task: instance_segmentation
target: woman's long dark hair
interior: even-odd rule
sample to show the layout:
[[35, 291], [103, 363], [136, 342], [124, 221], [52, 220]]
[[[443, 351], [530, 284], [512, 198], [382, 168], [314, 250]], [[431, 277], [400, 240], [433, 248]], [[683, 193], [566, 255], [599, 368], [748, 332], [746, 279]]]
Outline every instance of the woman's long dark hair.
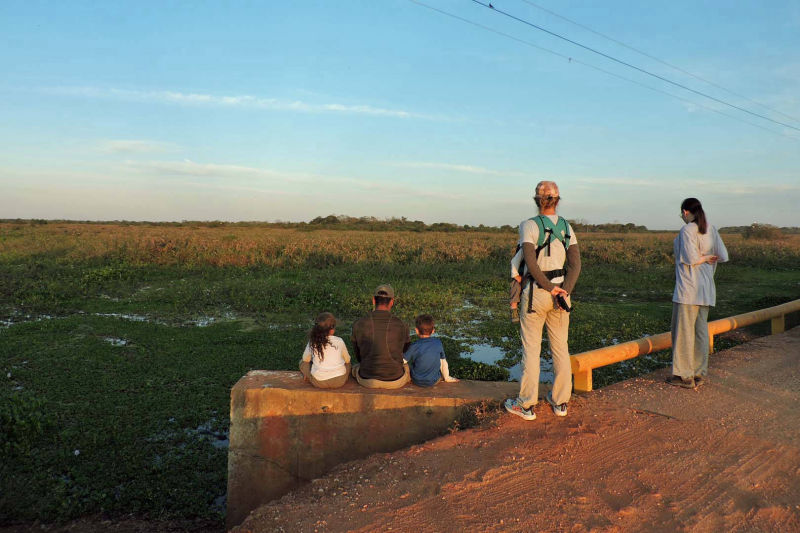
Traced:
[[695, 198], [686, 198], [681, 205], [681, 210], [689, 211], [694, 217], [693, 223], [694, 221], [697, 225], [700, 234], [705, 234], [707, 230], [708, 225], [704, 211], [699, 200]]
[[336, 321], [334, 315], [328, 312], [323, 312], [316, 317], [314, 325], [308, 334], [309, 342], [312, 352], [317, 354], [320, 360], [324, 360], [324, 347], [331, 344], [328, 338], [331, 329], [335, 329]]

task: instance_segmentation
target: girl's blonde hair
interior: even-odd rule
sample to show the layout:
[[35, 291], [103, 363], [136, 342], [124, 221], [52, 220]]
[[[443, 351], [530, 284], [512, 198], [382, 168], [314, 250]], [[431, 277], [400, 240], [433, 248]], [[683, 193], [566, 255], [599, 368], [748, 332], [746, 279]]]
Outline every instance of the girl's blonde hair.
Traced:
[[308, 333], [309, 342], [312, 352], [317, 354], [320, 360], [324, 360], [324, 347], [331, 344], [328, 338], [331, 329], [334, 329], [336, 325], [336, 320], [333, 314], [328, 312], [323, 312], [316, 317], [314, 325]]

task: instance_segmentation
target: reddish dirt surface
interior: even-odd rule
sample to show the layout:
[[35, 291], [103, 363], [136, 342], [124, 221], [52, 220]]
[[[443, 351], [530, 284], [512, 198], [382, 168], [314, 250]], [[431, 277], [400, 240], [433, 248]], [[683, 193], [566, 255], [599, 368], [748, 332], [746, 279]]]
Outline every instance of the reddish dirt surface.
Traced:
[[300, 531], [401, 531], [405, 532], [464, 531], [800, 531], [800, 327], [783, 334], [759, 339], [712, 356], [708, 382], [693, 391], [664, 384], [667, 371], [655, 373], [572, 399], [568, 417], [559, 420], [542, 402], [536, 409], [538, 419], [530, 422], [505, 414], [477, 429], [459, 432], [404, 450], [342, 465], [321, 479], [253, 512], [237, 532]]
[[[536, 409], [537, 420], [529, 422], [505, 413], [485, 413], [482, 427], [455, 433], [417, 446], [340, 465], [329, 474], [253, 512], [236, 533], [282, 532], [393, 531], [409, 532], [491, 531], [714, 531], [800, 531], [800, 327], [783, 334], [760, 338], [712, 356], [708, 381], [693, 391], [664, 384], [666, 370], [572, 398], [567, 418], [556, 418], [543, 401]], [[0, 532], [21, 531], [81, 532], [214, 531], [208, 524], [150, 522], [133, 519], [112, 522], [89, 518], [55, 528], [37, 525], [0, 528]]]

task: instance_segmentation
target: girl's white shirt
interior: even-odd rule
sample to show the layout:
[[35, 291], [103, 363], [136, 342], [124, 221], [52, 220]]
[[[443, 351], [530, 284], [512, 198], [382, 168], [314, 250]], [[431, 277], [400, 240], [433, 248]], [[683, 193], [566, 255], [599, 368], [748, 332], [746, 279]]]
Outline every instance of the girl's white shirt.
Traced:
[[318, 380], [327, 380], [346, 374], [346, 369], [345, 364], [350, 362], [351, 358], [344, 342], [340, 337], [332, 335], [328, 337], [328, 341], [323, 350], [323, 356], [322, 360], [316, 352], [312, 353], [310, 344], [307, 344], [302, 357], [302, 361], [311, 362], [311, 375]]
[[684, 225], [675, 239], [673, 244], [675, 262], [676, 280], [672, 301], [676, 303], [695, 305], [714, 306], [716, 302], [716, 292], [713, 278], [717, 265], [706, 262], [709, 256], [717, 255], [719, 263], [729, 261], [728, 252], [716, 228], [709, 224], [706, 234], [700, 234], [696, 223], [691, 222]]

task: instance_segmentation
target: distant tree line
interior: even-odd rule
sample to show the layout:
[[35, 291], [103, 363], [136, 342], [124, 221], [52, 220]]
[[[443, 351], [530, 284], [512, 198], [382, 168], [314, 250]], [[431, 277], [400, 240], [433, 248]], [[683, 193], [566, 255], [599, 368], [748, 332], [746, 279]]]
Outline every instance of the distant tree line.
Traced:
[[632, 223], [625, 223], [625, 224], [616, 222], [612, 223], [596, 224], [590, 224], [581, 220], [574, 221], [569, 221], [575, 232], [582, 233], [591, 233], [595, 232], [612, 233], [643, 233], [649, 231], [647, 227], [643, 225], [636, 225]]
[[[62, 224], [76, 223], [83, 224], [131, 226], [202, 227], [256, 227], [310, 230], [326, 229], [374, 231], [455, 232], [467, 231], [500, 233], [517, 231], [517, 226], [458, 225], [453, 223], [439, 222], [427, 224], [419, 220], [410, 220], [405, 217], [380, 219], [372, 216], [354, 217], [343, 215], [329, 215], [324, 217], [319, 216], [307, 222], [286, 222], [242, 221], [238, 222], [214, 221], [170, 221], [164, 222], [119, 220], [109, 221], [25, 219], [0, 219], [0, 222], [31, 225]], [[721, 227], [720, 233], [738, 233], [749, 239], [775, 239], [784, 234], [800, 234], [800, 227], [778, 227], [768, 224], [754, 223], [748, 226]], [[646, 226], [620, 222], [592, 224], [579, 219], [569, 222], [576, 233], [643, 233], [651, 231]]]
[[[517, 231], [517, 226], [506, 225], [500, 226], [488, 226], [481, 224], [476, 226], [447, 223], [443, 222], [428, 224], [418, 220], [410, 221], [406, 217], [383, 219], [378, 219], [374, 217], [362, 217], [358, 218], [341, 215], [329, 215], [325, 217], [316, 217], [307, 224], [311, 226], [325, 226], [341, 229], [362, 229], [379, 231], [384, 230], [419, 231], [461, 231], [502, 232]], [[590, 224], [580, 220], [569, 221], [576, 232], [598, 232], [621, 233], [644, 232], [649, 231], [646, 227], [630, 223], [624, 224], [620, 223]]]
[[[213, 221], [170, 221], [164, 222], [119, 220], [109, 221], [86, 221], [31, 219], [0, 219], [0, 222], [35, 225], [63, 223], [73, 223], [103, 225], [108, 224], [127, 226], [205, 227], [262, 227], [292, 229], [311, 231], [321, 229], [354, 230], [371, 231], [458, 232], [467, 231], [500, 233], [517, 231], [517, 226], [505, 225], [500, 226], [474, 225], [462, 225], [444, 222], [428, 223], [418, 220], [410, 220], [405, 217], [380, 219], [372, 216], [354, 217], [343, 215], [329, 215], [324, 217], [319, 216], [307, 222], [282, 222], [245, 221], [237, 222]], [[649, 231], [645, 226], [628, 223], [620, 223], [590, 224], [581, 220], [570, 221], [574, 231], [581, 233], [594, 232], [617, 233], [639, 233]]]
[[325, 217], [317, 217], [308, 222], [287, 222], [279, 221], [275, 222], [253, 221], [228, 222], [224, 221], [170, 221], [164, 222], [119, 220], [107, 221], [55, 220], [33, 219], [0, 219], [0, 222], [31, 225], [60, 224], [83, 224], [133, 226], [196, 227], [256, 227], [294, 229], [298, 229], [310, 231], [321, 229], [356, 230], [369, 231], [435, 231], [454, 232], [465, 231], [488, 232], [501, 232], [516, 231], [516, 227], [506, 225], [498, 227], [479, 225], [461, 225], [450, 223], [440, 222], [428, 224], [418, 220], [410, 220], [405, 217], [382, 219], [374, 217], [353, 217], [342, 215], [329, 215]]
[[751, 239], [778, 239], [785, 234], [796, 234], [800, 233], [800, 227], [778, 227], [770, 224], [754, 223], [748, 226], [740, 226], [724, 227], [719, 229], [719, 233], [735, 233], [742, 234], [744, 238]]
[[[345, 229], [375, 231], [413, 231], [417, 232], [430, 231], [455, 232], [460, 231], [495, 232], [504, 232], [513, 231], [517, 228], [507, 225], [497, 227], [480, 224], [475, 226], [441, 222], [428, 224], [419, 220], [410, 220], [405, 217], [382, 219], [370, 216], [357, 218], [344, 215], [331, 215], [324, 217], [316, 217], [306, 224], [311, 227], [325, 227], [335, 229]], [[300, 227], [306, 223], [299, 223]]]

